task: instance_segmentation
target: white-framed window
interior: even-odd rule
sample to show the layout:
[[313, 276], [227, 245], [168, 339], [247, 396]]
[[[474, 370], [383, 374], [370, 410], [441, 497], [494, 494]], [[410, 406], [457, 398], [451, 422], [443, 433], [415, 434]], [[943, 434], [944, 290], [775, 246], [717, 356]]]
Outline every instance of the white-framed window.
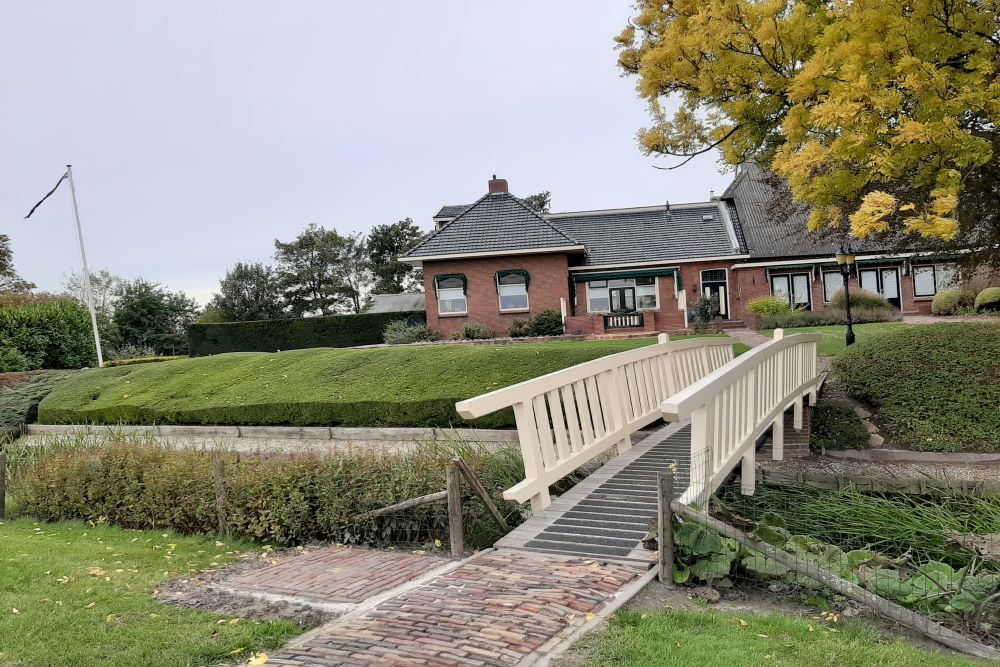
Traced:
[[914, 287], [914, 297], [930, 297], [942, 290], [954, 287], [958, 284], [956, 268], [951, 265], [938, 264], [932, 265], [914, 266], [912, 270]]
[[439, 314], [448, 315], [463, 314], [467, 313], [467, 299], [465, 291], [465, 277], [451, 276], [435, 278]]
[[654, 310], [659, 307], [658, 298], [658, 281], [656, 277], [646, 276], [642, 277], [592, 281], [587, 282], [588, 306], [588, 313], [603, 313], [617, 311], [648, 310]]
[[525, 273], [505, 272], [498, 272], [497, 277], [497, 286], [500, 311], [516, 311], [527, 310], [529, 306], [527, 287], [527, 277]]
[[828, 303], [832, 300], [834, 295], [839, 291], [843, 289], [843, 275], [838, 271], [823, 271], [824, 301]]
[[807, 273], [799, 273], [795, 274], [771, 274], [771, 281], [772, 294], [787, 301], [794, 306], [809, 309], [811, 302], [811, 275]]

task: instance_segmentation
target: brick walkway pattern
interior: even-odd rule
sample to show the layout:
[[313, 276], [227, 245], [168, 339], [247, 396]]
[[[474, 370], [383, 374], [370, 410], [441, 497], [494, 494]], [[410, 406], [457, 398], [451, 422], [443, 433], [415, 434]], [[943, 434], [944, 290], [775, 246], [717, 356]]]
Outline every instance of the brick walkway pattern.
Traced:
[[448, 559], [400, 552], [378, 551], [359, 548], [337, 547], [323, 549], [305, 556], [296, 556], [276, 565], [222, 581], [220, 585], [240, 590], [295, 597], [304, 600], [326, 603], [359, 603], [371, 597], [402, 585], [449, 563]]
[[347, 615], [304, 636], [270, 657], [268, 664], [276, 667], [424, 665], [435, 667], [515, 665], [535, 650], [544, 652], [584, 623], [624, 586], [641, 575], [637, 569], [539, 553], [499, 550], [471, 559], [454, 570], [389, 599], [358, 617]]

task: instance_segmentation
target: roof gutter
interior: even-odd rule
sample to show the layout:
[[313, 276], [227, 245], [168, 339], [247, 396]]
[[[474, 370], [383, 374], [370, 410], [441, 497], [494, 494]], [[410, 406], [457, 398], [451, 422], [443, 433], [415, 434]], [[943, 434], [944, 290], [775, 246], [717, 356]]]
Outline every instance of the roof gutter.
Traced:
[[690, 263], [732, 260], [749, 258], [750, 254], [735, 254], [731, 255], [692, 258], [686, 259], [675, 259], [659, 261], [625, 263], [621, 264], [591, 265], [572, 266], [567, 269], [571, 272], [577, 272], [584, 271], [589, 272], [607, 269], [618, 269], [649, 266], [649, 267], [656, 266], [670, 267], [672, 265]]

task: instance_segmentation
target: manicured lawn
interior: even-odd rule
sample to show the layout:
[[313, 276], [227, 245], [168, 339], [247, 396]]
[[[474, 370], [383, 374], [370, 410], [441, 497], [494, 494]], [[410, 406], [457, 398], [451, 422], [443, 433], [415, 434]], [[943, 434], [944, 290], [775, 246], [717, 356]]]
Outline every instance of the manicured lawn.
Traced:
[[[454, 402], [583, 362], [652, 343], [655, 338], [614, 341], [568, 342], [490, 346], [453, 345], [364, 349], [321, 348], [273, 353], [236, 353], [143, 365], [86, 371], [57, 387], [39, 406], [40, 423], [142, 423], [383, 426], [445, 426], [464, 423], [454, 410]], [[476, 426], [490, 427], [514, 425], [512, 412], [508, 410], [475, 421]]]
[[161, 604], [151, 599], [155, 587], [170, 576], [196, 571], [231, 560], [238, 545], [217, 545], [214, 539], [183, 537], [164, 531], [133, 531], [73, 522], [47, 524], [24, 520], [0, 522], [0, 665], [50, 667], [92, 665], [127, 667], [233, 664], [256, 651], [278, 647], [300, 631], [288, 623], [254, 623]]
[[854, 667], [969, 667], [985, 663], [922, 651], [901, 641], [886, 640], [869, 627], [857, 622], [829, 624], [814, 620], [775, 615], [746, 614], [739, 616], [721, 613], [677, 611], [650, 613], [627, 611], [618, 613], [605, 632], [585, 639], [582, 649], [589, 658], [585, 663], [589, 667], [652, 667], [656, 666], [703, 667], [729, 666], [744, 667], [763, 665]]
[[891, 442], [904, 444], [923, 451], [1000, 451], [1000, 325], [985, 323], [947, 323], [896, 328], [859, 343], [841, 354], [834, 360], [834, 371], [849, 393], [874, 405], [877, 409], [876, 420], [888, 434]]
[[[845, 336], [846, 332], [846, 325], [788, 328], [784, 330], [786, 335], [797, 333], [808, 333], [819, 334], [823, 337], [818, 346], [818, 355], [835, 355], [846, 348]], [[876, 323], [859, 324], [853, 326], [856, 336], [856, 344], [901, 327], [910, 326], [900, 322]], [[768, 336], [773, 336], [773, 330], [762, 330], [761, 333]]]

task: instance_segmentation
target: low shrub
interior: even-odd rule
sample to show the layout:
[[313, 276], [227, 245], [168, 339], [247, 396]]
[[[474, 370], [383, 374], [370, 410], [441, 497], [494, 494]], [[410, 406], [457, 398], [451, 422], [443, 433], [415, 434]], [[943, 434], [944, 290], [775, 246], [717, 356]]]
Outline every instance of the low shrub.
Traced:
[[482, 324], [475, 323], [465, 324], [461, 332], [461, 339], [474, 340], [484, 340], [496, 337], [496, 335], [494, 331]]
[[524, 337], [530, 336], [531, 334], [530, 322], [527, 320], [514, 320], [511, 325], [508, 331], [509, 336], [513, 338]]
[[[446, 470], [456, 454], [463, 456], [512, 526], [520, 522], [521, 510], [503, 501], [500, 493], [524, 476], [519, 452], [513, 446], [496, 449], [457, 443], [423, 445], [405, 454], [389, 455], [372, 451], [356, 451], [323, 458], [313, 455], [228, 458], [226, 467], [227, 521], [233, 537], [281, 545], [298, 545], [321, 539], [349, 544], [425, 543], [436, 538], [447, 541], [447, 504], [429, 503], [391, 516], [367, 517], [365, 513], [411, 498], [441, 491], [446, 487]], [[215, 533], [217, 524], [212, 452], [123, 443], [55, 452], [27, 467], [12, 492], [24, 512], [46, 521], [69, 519], [106, 522], [126, 528], [173, 529], [183, 533]], [[502, 535], [481, 501], [469, 494], [462, 505], [467, 544], [474, 547], [487, 547]]]
[[[851, 289], [849, 293], [852, 311], [856, 308], [890, 308], [892, 307], [885, 298], [878, 294], [864, 289]], [[846, 298], [844, 289], [840, 289], [831, 297], [830, 306], [841, 310], [845, 309]]]
[[790, 303], [785, 299], [774, 296], [762, 296], [748, 302], [747, 309], [751, 312], [760, 316], [771, 315], [779, 315], [791, 312], [792, 309]]
[[28, 370], [28, 358], [18, 350], [11, 347], [4, 347], [0, 349], [0, 373], [13, 372], [20, 372]]
[[[846, 324], [846, 311], [835, 307], [829, 307], [824, 309], [815, 311], [795, 310], [782, 314], [761, 316], [759, 326], [763, 329], [804, 327]], [[852, 298], [852, 321], [856, 324], [879, 322], [901, 321], [902, 317], [900, 311], [890, 306], [874, 308], [866, 307], [854, 307]]]
[[372, 313], [291, 319], [195, 324], [188, 328], [189, 353], [193, 356], [203, 356], [229, 352], [270, 352], [321, 347], [348, 347], [382, 343], [385, 326], [394, 320], [407, 320], [412, 324], [423, 321], [424, 311]]
[[810, 443], [811, 448], [816, 451], [828, 450], [867, 449], [869, 441], [869, 434], [850, 403], [842, 400], [822, 399], [817, 404], [812, 416]]
[[1000, 451], [1000, 341], [1000, 329], [989, 323], [943, 323], [931, 325], [898, 327], [859, 341], [834, 358], [834, 369], [838, 379], [849, 394], [876, 406], [879, 423], [893, 441], [924, 451]]
[[156, 348], [150, 345], [144, 345], [132, 343], [126, 343], [109, 348], [105, 355], [108, 359], [112, 360], [142, 358], [148, 358], [158, 356]]
[[383, 338], [385, 343], [390, 344], [405, 344], [437, 340], [438, 334], [422, 323], [411, 324], [404, 320], [397, 320], [387, 324], [383, 332]]
[[0, 348], [16, 349], [25, 359], [29, 370], [40, 369], [69, 369], [97, 365], [89, 313], [81, 306], [72, 301], [57, 300], [32, 303], [22, 306], [0, 308]]
[[977, 296], [974, 303], [974, 307], [977, 312], [990, 311], [996, 311], [1000, 310], [1000, 287], [988, 287], [980, 292]]
[[933, 315], [952, 315], [961, 304], [962, 294], [960, 290], [954, 289], [946, 289], [938, 292], [932, 300], [931, 311]]
[[701, 296], [697, 301], [691, 314], [693, 317], [694, 330], [698, 332], [705, 331], [714, 322], [715, 318], [720, 312], [720, 301], [717, 294], [710, 297]]
[[170, 361], [186, 358], [175, 354], [175, 356], [156, 356], [118, 359], [109, 360], [104, 363], [104, 367], [114, 367]]
[[534, 316], [528, 323], [529, 336], [557, 336], [564, 334], [564, 327], [561, 314], [553, 309], [546, 309]]

